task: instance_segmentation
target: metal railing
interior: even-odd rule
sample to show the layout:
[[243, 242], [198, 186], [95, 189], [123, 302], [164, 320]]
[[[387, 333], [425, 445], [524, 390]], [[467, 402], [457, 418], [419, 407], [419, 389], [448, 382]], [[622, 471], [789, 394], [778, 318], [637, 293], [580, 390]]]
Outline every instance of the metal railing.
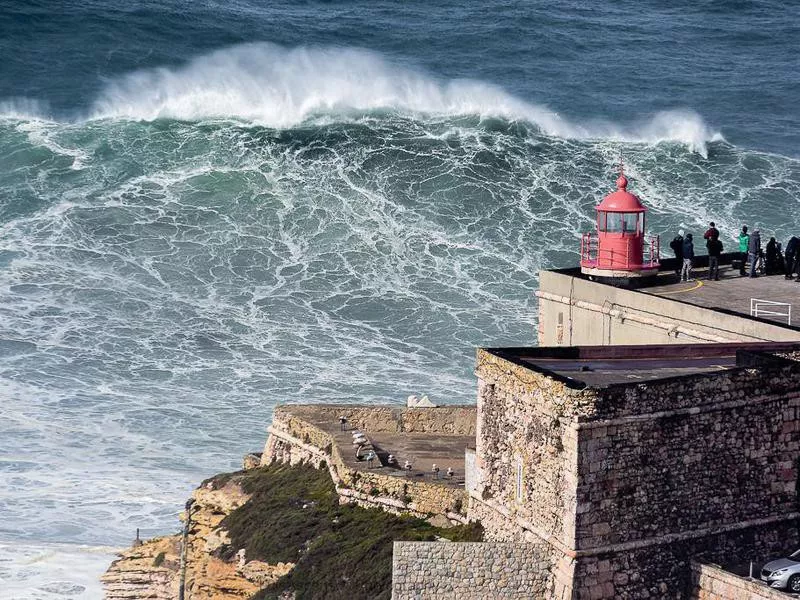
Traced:
[[583, 233], [581, 239], [580, 258], [581, 264], [585, 266], [605, 264], [619, 266], [623, 268], [657, 268], [660, 264], [660, 236], [650, 236], [645, 238], [643, 246], [644, 253], [641, 264], [632, 264], [627, 247], [624, 256], [618, 256], [612, 249], [599, 249], [599, 239], [596, 233]]
[[[780, 317], [787, 318], [787, 324], [791, 326], [791, 314], [792, 304], [755, 298], [751, 298], [750, 309], [750, 315], [757, 318], [761, 316]], [[786, 312], [778, 312], [778, 308], [784, 308]]]

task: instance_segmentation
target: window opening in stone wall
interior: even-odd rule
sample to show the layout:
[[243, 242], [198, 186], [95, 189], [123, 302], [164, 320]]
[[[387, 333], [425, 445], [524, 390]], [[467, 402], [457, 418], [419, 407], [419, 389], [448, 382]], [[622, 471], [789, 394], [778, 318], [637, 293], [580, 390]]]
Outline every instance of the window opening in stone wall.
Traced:
[[523, 465], [522, 460], [519, 456], [517, 459], [517, 466], [516, 489], [516, 500], [520, 503], [523, 499]]

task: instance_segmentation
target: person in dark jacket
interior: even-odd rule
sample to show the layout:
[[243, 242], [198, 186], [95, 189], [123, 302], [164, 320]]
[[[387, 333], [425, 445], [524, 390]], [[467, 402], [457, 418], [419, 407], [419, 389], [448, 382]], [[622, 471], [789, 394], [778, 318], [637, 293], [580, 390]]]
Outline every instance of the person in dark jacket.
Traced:
[[670, 243], [670, 247], [673, 251], [675, 255], [676, 263], [675, 273], [680, 278], [682, 268], [683, 256], [683, 243], [684, 239], [683, 237], [684, 231], [680, 230], [678, 234]]
[[748, 244], [748, 257], [750, 261], [749, 278], [756, 278], [756, 271], [757, 261], [761, 253], [760, 232], [757, 228], [750, 237]]
[[709, 259], [709, 263], [708, 280], [719, 280], [719, 260], [723, 247], [722, 242], [717, 238], [710, 238], [707, 242], [707, 247]]
[[775, 238], [772, 236], [766, 246], [765, 255], [765, 271], [767, 275], [773, 275], [779, 271], [778, 264], [779, 266], [779, 260], [778, 245]]
[[709, 222], [709, 229], [705, 232], [703, 237], [706, 241], [706, 245], [708, 248], [708, 242], [713, 239], [719, 239], [719, 230], [715, 226], [715, 222]]
[[683, 262], [681, 274], [681, 281], [689, 281], [692, 277], [692, 270], [694, 254], [693, 237], [691, 233], [687, 233], [684, 239], [682, 248], [683, 256]]
[[785, 257], [785, 279], [792, 279], [792, 274], [797, 270], [798, 258], [797, 254], [800, 246], [800, 239], [794, 236], [792, 236], [786, 245], [784, 257]]

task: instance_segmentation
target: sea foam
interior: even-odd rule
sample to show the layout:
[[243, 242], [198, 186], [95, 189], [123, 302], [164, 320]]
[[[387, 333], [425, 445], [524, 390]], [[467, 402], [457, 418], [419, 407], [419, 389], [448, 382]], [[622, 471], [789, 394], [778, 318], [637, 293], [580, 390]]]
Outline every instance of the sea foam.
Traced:
[[301, 47], [290, 49], [267, 43], [234, 46], [197, 57], [181, 67], [148, 69], [131, 73], [109, 83], [97, 99], [91, 112], [93, 119], [118, 118], [149, 121], [164, 118], [192, 121], [206, 119], [235, 119], [276, 128], [292, 127], [319, 117], [347, 119], [378, 111], [433, 117], [471, 115], [527, 121], [534, 124], [546, 135], [575, 139], [602, 139], [646, 143], [669, 141], [684, 143], [694, 150], [706, 154], [706, 142], [722, 138], [691, 110], [662, 111], [645, 122], [628, 126], [602, 121], [594, 121], [584, 124], [570, 122], [549, 108], [527, 102], [490, 83], [466, 79], [442, 80], [419, 70], [399, 65], [376, 53], [360, 49], [333, 47]]

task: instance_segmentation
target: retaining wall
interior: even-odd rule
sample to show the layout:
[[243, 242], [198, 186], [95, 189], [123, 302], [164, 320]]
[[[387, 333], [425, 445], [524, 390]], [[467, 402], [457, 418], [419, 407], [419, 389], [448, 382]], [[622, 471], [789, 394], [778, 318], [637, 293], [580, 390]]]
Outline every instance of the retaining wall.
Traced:
[[696, 600], [785, 600], [789, 597], [783, 592], [768, 587], [762, 583], [751, 581], [728, 572], [715, 565], [698, 563], [693, 561], [691, 567], [692, 572], [693, 588], [690, 598]]
[[547, 548], [540, 544], [517, 544], [484, 542], [468, 543], [440, 542], [394, 542], [393, 561], [392, 600], [496, 600], [500, 598], [508, 600], [550, 597], [551, 578], [549, 570], [551, 566]]

